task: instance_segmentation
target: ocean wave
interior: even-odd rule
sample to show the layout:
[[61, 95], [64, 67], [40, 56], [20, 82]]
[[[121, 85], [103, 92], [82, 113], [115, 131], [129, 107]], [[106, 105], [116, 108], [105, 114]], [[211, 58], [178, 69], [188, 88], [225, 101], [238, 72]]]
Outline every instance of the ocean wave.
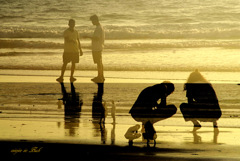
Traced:
[[69, 12], [69, 9], [65, 9], [59, 8], [55, 7], [57, 8], [47, 8], [44, 12], [50, 13], [48, 12], [52, 13], [51, 12], [57, 13], [56, 12], [62, 13], [65, 12]]
[[[118, 65], [113, 65], [105, 64], [104, 69], [106, 71], [156, 71], [170, 71], [168, 72], [177, 71], [182, 71], [180, 72], [187, 71], [191, 71], [197, 67], [194, 65], [178, 66], [174, 65], [170, 66], [160, 66], [162, 65], [157, 66], [147, 65], [143, 66], [139, 65], [132, 65], [124, 64], [124, 66]], [[38, 62], [34, 64], [16, 64], [12, 65], [6, 64], [0, 64], [0, 69], [21, 70], [60, 70], [61, 68], [61, 63], [57, 62], [53, 64], [47, 64], [46, 62], [42, 63], [43, 62]], [[201, 71], [203, 71], [208, 72], [206, 71], [215, 72], [239, 72], [240, 68], [235, 66], [236, 67], [227, 68], [226, 66], [218, 67], [206, 66], [208, 65], [204, 66], [201, 66]], [[96, 67], [95, 66], [82, 63], [76, 66], [76, 70], [85, 71], [95, 71]], [[240, 79], [236, 78], [230, 81], [234, 82], [238, 82], [239, 80]], [[67, 70], [70, 70], [70, 67], [67, 67]], [[223, 81], [225, 80], [220, 80]], [[231, 80], [226, 80], [229, 81]]]
[[23, 28], [3, 28], [5, 29], [0, 29], [0, 38], [54, 38], [61, 37], [62, 35], [62, 31], [61, 33], [55, 30], [40, 29], [36, 28], [35, 29]]
[[[108, 25], [104, 26], [107, 41], [108, 40], [121, 40], [144, 39], [207, 39], [211, 40], [218, 39], [240, 39], [240, 30], [237, 24], [218, 24], [220, 23], [212, 24], [207, 23], [205, 24], [179, 24], [168, 24], [150, 25], [128, 26]], [[39, 26], [17, 27], [0, 27], [0, 38], [63, 38], [63, 32], [67, 27], [61, 27]], [[80, 37], [83, 36], [88, 35], [93, 33], [94, 27], [92, 26], [76, 26], [76, 29], [80, 32]]]
[[[240, 40], [195, 40], [191, 39], [185, 40], [180, 39], [178, 40], [173, 40], [169, 39], [163, 40], [156, 40], [153, 39], [149, 40], [109, 40], [105, 42], [105, 49], [132, 50], [149, 50], [154, 49], [175, 48], [194, 48], [213, 47], [228, 48], [235, 49], [239, 49], [240, 47]], [[54, 41], [54, 39], [46, 39], [46, 41], [45, 42], [43, 38], [42, 41], [29, 39], [21, 39], [23, 40], [15, 39], [0, 39], [0, 48], [2, 49], [7, 48], [5, 49], [22, 48], [27, 48], [34, 49], [32, 48], [41, 49], [63, 49], [63, 43], [60, 43], [58, 39]], [[90, 41], [85, 40], [80, 42], [83, 49], [91, 49], [91, 45]]]
[[50, 51], [43, 52], [39, 51], [35, 52], [31, 52], [30, 50], [30, 52], [26, 51], [27, 52], [20, 52], [22, 51], [18, 52], [14, 51], [12, 52], [0, 52], [0, 57], [9, 56], [23, 56], [30, 55], [28, 56], [37, 55], [49, 55], [58, 54], [60, 53], [56, 51], [52, 52], [54, 51], [48, 52]]
[[26, 18], [24, 16], [20, 16], [6, 15], [0, 15], [0, 20], [5, 19], [12, 19], [16, 18], [17, 19], [22, 18], [20, 19]]
[[160, 42], [154, 42], [154, 40], [149, 40], [149, 42], [128, 42], [116, 44], [116, 43], [110, 44], [112, 43], [106, 43], [105, 47], [108, 49], [147, 49], [145, 50], [154, 49], [173, 48], [194, 48], [213, 47], [218, 47], [235, 49], [239, 49], [240, 47], [240, 41], [220, 41], [218, 40], [214, 41], [202, 40], [198, 41], [194, 40], [182, 40], [176, 41], [166, 40], [164, 43], [164, 40]]
[[63, 48], [63, 44], [51, 42], [39, 41], [32, 41], [16, 40], [0, 40], [0, 48]]

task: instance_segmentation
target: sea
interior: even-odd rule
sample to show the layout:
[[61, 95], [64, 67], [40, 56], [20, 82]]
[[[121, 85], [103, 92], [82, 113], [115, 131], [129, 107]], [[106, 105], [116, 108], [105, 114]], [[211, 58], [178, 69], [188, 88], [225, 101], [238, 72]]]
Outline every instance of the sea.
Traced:
[[197, 68], [201, 71], [236, 72], [240, 71], [240, 4], [240, 0], [220, 0], [216, 1], [208, 0], [133, 0], [129, 1], [111, 0], [69, 0], [65, 1], [61, 0], [0, 0], [0, 69], [20, 69], [43, 70], [59, 70], [62, 64], [63, 42], [63, 31], [68, 28], [68, 19], [76, 19], [76, 29], [80, 34], [80, 39], [84, 55], [77, 66], [77, 70], [95, 70], [96, 66], [93, 64], [91, 54], [91, 43], [89, 39], [84, 39], [83, 36], [92, 34], [95, 27], [91, 23], [89, 17], [94, 14], [98, 15], [101, 23], [105, 30], [106, 38], [103, 56], [104, 69], [111, 71], [192, 71]]
[[[91, 52], [91, 41], [83, 37], [92, 34], [95, 28], [89, 19], [94, 14], [98, 15], [102, 26], [104, 27], [106, 38], [103, 53], [103, 57], [104, 71], [141, 72], [141, 79], [148, 75], [150, 78], [157, 79], [162, 76], [156, 74], [157, 72], [172, 73], [181, 76], [181, 72], [191, 72], [197, 69], [205, 74], [210, 82], [214, 81], [224, 83], [224, 85], [218, 84], [214, 86], [219, 97], [220, 103], [227, 109], [231, 109], [231, 116], [240, 117], [239, 111], [240, 99], [239, 100], [240, 66], [240, 0], [219, 0], [215, 1], [209, 0], [30, 0], [0, 0], [0, 70], [31, 70], [45, 71], [60, 70], [62, 65], [63, 41], [63, 33], [68, 27], [68, 19], [75, 19], [76, 23], [75, 29], [79, 32], [83, 55], [76, 67], [76, 71], [96, 71], [96, 66], [93, 62]], [[111, 103], [112, 99], [117, 102], [118, 107], [121, 106], [129, 110], [140, 91], [148, 85], [143, 85], [138, 89], [139, 85], [122, 85], [122, 92], [127, 91], [130, 99], [126, 102], [125, 95], [116, 92], [119, 88], [112, 92], [113, 86], [107, 86], [110, 93], [105, 92], [104, 99]], [[177, 94], [171, 97], [174, 103], [184, 101], [185, 96], [182, 85], [178, 85]], [[39, 94], [48, 98], [57, 96], [53, 93], [45, 92]], [[89, 95], [88, 99], [90, 107], [93, 96], [92, 93], [86, 91], [84, 95]], [[31, 92], [22, 96], [36, 100], [34, 95]], [[10, 98], [20, 98], [19, 93]], [[57, 90], [60, 94], [60, 85]], [[188, 79], [180, 77], [181, 80]], [[123, 77], [128, 78], [128, 74]], [[54, 104], [57, 100], [58, 99], [54, 99]], [[150, 77], [149, 74], [154, 73]], [[7, 97], [3, 93], [2, 96]]]

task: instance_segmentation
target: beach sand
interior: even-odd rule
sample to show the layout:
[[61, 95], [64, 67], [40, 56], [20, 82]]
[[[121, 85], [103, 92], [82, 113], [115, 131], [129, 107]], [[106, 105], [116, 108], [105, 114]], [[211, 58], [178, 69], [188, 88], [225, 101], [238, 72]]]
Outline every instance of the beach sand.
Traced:
[[[145, 73], [144, 77], [142, 72], [106, 72], [106, 81], [104, 85], [104, 93], [103, 98], [107, 103], [108, 115], [105, 122], [102, 126], [92, 118], [92, 103], [94, 95], [98, 89], [97, 85], [89, 81], [97, 72], [77, 71], [77, 80], [74, 84], [76, 91], [80, 93], [80, 97], [83, 102], [81, 112], [74, 115], [69, 115], [65, 113], [63, 104], [60, 98], [62, 98], [61, 87], [55, 80], [60, 71], [34, 71], [0, 70], [0, 85], [1, 89], [0, 94], [0, 129], [0, 145], [1, 155], [14, 159], [37, 160], [47, 159], [76, 158], [87, 160], [240, 160], [240, 142], [239, 138], [240, 132], [240, 122], [238, 104], [237, 98], [240, 87], [235, 82], [219, 84], [219, 82], [214, 85], [219, 96], [219, 100], [223, 99], [222, 106], [223, 115], [218, 122], [219, 128], [213, 128], [211, 123], [207, 122], [202, 123], [202, 128], [196, 132], [192, 132], [193, 128], [191, 122], [185, 122], [179, 110], [173, 117], [159, 122], [153, 125], [157, 132], [157, 144], [155, 148], [146, 146], [146, 141], [141, 138], [134, 140], [133, 147], [128, 147], [128, 141], [124, 136], [129, 127], [140, 123], [135, 121], [128, 113], [128, 112], [141, 90], [149, 85], [157, 83], [167, 79], [175, 83], [176, 90], [174, 95], [169, 98], [169, 101], [179, 107], [180, 103], [186, 101], [185, 92], [181, 89], [189, 72], [176, 73], [172, 72], [168, 73], [162, 72], [162, 76], [150, 80], [152, 73]], [[226, 100], [231, 101], [223, 92], [228, 88], [234, 91], [231, 97], [236, 97], [232, 103], [228, 104]], [[114, 124], [112, 115], [111, 117], [112, 100], [114, 100], [116, 105], [116, 121]], [[65, 86], [68, 93], [70, 90], [69, 78], [65, 77]]]

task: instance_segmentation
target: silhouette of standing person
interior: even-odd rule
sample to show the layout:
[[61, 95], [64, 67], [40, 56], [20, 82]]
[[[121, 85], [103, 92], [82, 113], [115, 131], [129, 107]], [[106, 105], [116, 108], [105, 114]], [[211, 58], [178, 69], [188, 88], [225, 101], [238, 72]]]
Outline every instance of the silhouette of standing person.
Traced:
[[85, 36], [85, 38], [91, 38], [92, 42], [92, 55], [94, 64], [97, 64], [98, 75], [92, 79], [90, 79], [94, 82], [99, 83], [103, 83], [105, 79], [104, 76], [103, 70], [102, 55], [103, 47], [104, 49], [105, 34], [104, 30], [99, 21], [99, 19], [97, 15], [94, 15], [90, 17], [90, 19], [92, 22], [92, 24], [96, 26], [95, 30], [92, 36]]
[[192, 72], [187, 80], [187, 82], [184, 87], [184, 90], [186, 90], [186, 96], [188, 99], [188, 103], [183, 103], [180, 105], [180, 109], [182, 113], [185, 120], [186, 121], [192, 121], [194, 126], [193, 132], [194, 131], [198, 129], [201, 128], [201, 124], [197, 121], [209, 122], [213, 122], [213, 127], [217, 127], [217, 120], [221, 117], [222, 113], [218, 102], [218, 99], [214, 90], [210, 82], [207, 81], [198, 70], [194, 70], [196, 71]]
[[64, 46], [63, 59], [63, 63], [60, 77], [56, 79], [59, 82], [63, 82], [64, 79], [63, 79], [67, 64], [70, 62], [72, 62], [71, 71], [70, 81], [72, 82], [76, 81], [76, 78], [73, 77], [75, 69], [75, 64], [78, 63], [79, 63], [79, 51], [81, 57], [83, 54], [79, 38], [79, 33], [74, 29], [75, 25], [75, 20], [71, 19], [70, 19], [68, 24], [69, 28], [64, 31]]

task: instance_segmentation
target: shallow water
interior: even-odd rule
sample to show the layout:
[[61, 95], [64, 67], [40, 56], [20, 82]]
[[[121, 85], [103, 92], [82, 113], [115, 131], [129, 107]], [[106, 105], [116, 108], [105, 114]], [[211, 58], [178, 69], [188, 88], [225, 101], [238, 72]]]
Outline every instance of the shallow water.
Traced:
[[[1, 90], [0, 95], [0, 103], [1, 101], [0, 110], [16, 110], [20, 112], [22, 111], [28, 113], [34, 112], [45, 115], [44, 111], [49, 112], [49, 114], [57, 117], [64, 111], [64, 107], [61, 100], [60, 100], [63, 96], [61, 91], [61, 87], [59, 84], [51, 83], [0, 83]], [[129, 115], [128, 113], [138, 96], [141, 91], [145, 88], [149, 86], [154, 85], [154, 83], [104, 83], [104, 92], [102, 97], [103, 101], [106, 101], [110, 116], [112, 105], [112, 101], [114, 101], [116, 105], [116, 115]], [[227, 118], [240, 118], [239, 105], [240, 105], [239, 98], [239, 92], [238, 85], [234, 84], [220, 84], [212, 84], [215, 90], [219, 101], [220, 106], [224, 112], [222, 117]], [[86, 112], [91, 114], [92, 105], [94, 96], [98, 93], [98, 88], [96, 84], [84, 83], [74, 83], [76, 90], [79, 94], [79, 98], [83, 103], [82, 111]], [[175, 91], [167, 98], [168, 104], [175, 104], [178, 109], [180, 104], [187, 101], [186, 94], [183, 90], [183, 83], [175, 83]], [[70, 84], [65, 83], [65, 87], [68, 93], [72, 92], [71, 91]], [[179, 109], [177, 116], [182, 117]]]

